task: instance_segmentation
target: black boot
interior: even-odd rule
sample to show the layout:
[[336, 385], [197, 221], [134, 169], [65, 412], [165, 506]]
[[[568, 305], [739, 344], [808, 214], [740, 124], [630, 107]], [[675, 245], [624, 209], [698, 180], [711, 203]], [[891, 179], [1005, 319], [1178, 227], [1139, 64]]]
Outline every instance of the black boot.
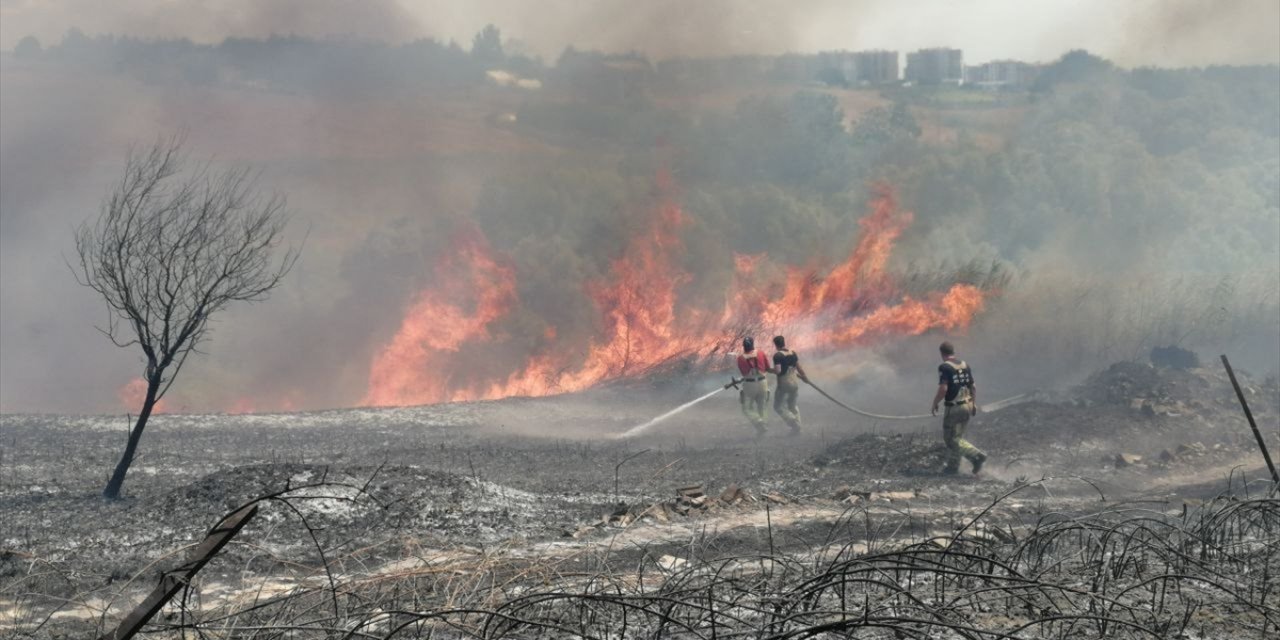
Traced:
[[973, 466], [972, 472], [975, 476], [979, 474], [982, 467], [987, 458], [987, 456], [983, 453], [979, 453], [977, 457], [971, 461]]

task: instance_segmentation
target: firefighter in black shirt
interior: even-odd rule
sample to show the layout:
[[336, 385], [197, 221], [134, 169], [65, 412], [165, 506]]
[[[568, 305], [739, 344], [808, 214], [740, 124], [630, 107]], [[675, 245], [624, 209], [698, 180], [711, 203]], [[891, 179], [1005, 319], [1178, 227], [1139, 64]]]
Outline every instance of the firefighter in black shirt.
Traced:
[[971, 416], [977, 413], [975, 384], [972, 370], [969, 365], [955, 356], [955, 350], [951, 342], [943, 342], [940, 346], [940, 352], [943, 362], [939, 367], [939, 383], [932, 405], [932, 414], [936, 416], [940, 402], [945, 402], [944, 421], [944, 440], [948, 449], [947, 463], [944, 474], [957, 474], [962, 457], [971, 460], [974, 475], [979, 474], [987, 455], [962, 437]]
[[777, 375], [776, 390], [773, 408], [789, 427], [791, 435], [798, 435], [801, 430], [801, 420], [797, 402], [799, 380], [808, 380], [795, 352], [787, 348], [784, 336], [778, 335], [773, 340], [777, 350], [773, 357], [774, 367], [770, 370]]

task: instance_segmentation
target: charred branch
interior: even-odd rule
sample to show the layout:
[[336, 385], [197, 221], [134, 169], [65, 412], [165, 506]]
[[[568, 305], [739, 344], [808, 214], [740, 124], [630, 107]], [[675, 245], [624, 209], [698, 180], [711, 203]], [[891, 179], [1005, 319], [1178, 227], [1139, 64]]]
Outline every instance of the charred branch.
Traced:
[[190, 357], [207, 338], [210, 318], [233, 302], [263, 301], [297, 262], [300, 248], [289, 246], [277, 260], [275, 250], [282, 242], [288, 218], [283, 197], [263, 193], [251, 168], [216, 170], [204, 163], [193, 167], [183, 151], [184, 138], [176, 135], [158, 141], [148, 149], [129, 151], [121, 180], [108, 197], [96, 219], [83, 223], [75, 232], [77, 262], [71, 266], [79, 283], [99, 293], [108, 307], [108, 322], [98, 329], [119, 347], [137, 346], [142, 351], [147, 392], [124, 454], [103, 495], [116, 498], [148, 419]]

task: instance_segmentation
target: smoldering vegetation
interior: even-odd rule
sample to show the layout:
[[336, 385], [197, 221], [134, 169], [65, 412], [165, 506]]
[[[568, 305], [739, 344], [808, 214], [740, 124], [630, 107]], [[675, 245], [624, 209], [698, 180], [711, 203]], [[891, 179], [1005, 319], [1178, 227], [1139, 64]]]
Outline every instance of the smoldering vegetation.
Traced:
[[[480, 32], [468, 48], [425, 40], [398, 45], [298, 38], [230, 39], [216, 45], [84, 35], [76, 30], [49, 47], [29, 39], [4, 59], [4, 361], [5, 410], [120, 410], [114, 391], [130, 380], [136, 364], [77, 328], [92, 322], [97, 308], [56, 270], [67, 240], [55, 230], [91, 214], [128, 143], [150, 139], [158, 128], [187, 128], [194, 147], [222, 160], [257, 163], [290, 203], [311, 247], [294, 276], [268, 305], [228, 313], [198, 373], [176, 386], [170, 410], [273, 410], [355, 404], [365, 397], [371, 359], [388, 343], [410, 305], [435, 283], [459, 233], [479, 231], [518, 276], [514, 308], [487, 329], [495, 339], [472, 352], [475, 365], [501, 378], [544, 349], [580, 352], [600, 335], [602, 319], [588, 292], [642, 228], [658, 171], [669, 168], [685, 219], [674, 261], [683, 274], [677, 309], [723, 309], [737, 255], [767, 253], [773, 268], [826, 268], [849, 254], [875, 183], [891, 184], [914, 219], [893, 250], [891, 266], [899, 296], [968, 281], [991, 293], [964, 339], [966, 352], [1001, 363], [987, 374], [1034, 386], [1051, 385], [1166, 344], [1237, 353], [1241, 365], [1267, 372], [1280, 358], [1277, 270], [1280, 259], [1280, 87], [1274, 66], [1125, 70], [1080, 51], [1047, 66], [1027, 89], [997, 92], [937, 87], [855, 87], [828, 73], [821, 82], [770, 56], [660, 60], [568, 49], [553, 62], [506, 53], [497, 29]], [[929, 361], [935, 334], [866, 346], [876, 355], [908, 367]], [[59, 365], [73, 352], [86, 365], [68, 373]]]

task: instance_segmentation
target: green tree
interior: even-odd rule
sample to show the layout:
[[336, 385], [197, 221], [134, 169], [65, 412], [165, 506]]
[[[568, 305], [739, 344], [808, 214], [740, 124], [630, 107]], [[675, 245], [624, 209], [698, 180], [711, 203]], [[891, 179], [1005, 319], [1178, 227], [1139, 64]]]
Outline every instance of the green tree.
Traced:
[[471, 54], [476, 61], [486, 65], [495, 65], [503, 63], [505, 59], [500, 30], [492, 24], [488, 24], [474, 36]]
[[889, 123], [892, 128], [913, 138], [917, 138], [921, 135], [922, 130], [910, 109], [906, 101], [899, 100], [895, 102], [889, 116]]
[[1112, 63], [1100, 57], [1094, 55], [1084, 50], [1072, 50], [1064, 55], [1057, 61], [1045, 68], [1037, 77], [1033, 85], [1033, 91], [1040, 92], [1049, 90], [1059, 83], [1079, 82], [1089, 80], [1095, 80], [1109, 73], [1114, 69]]
[[42, 47], [39, 41], [34, 36], [28, 35], [21, 39], [15, 47], [14, 54], [17, 58], [28, 59], [39, 57], [42, 52]]

